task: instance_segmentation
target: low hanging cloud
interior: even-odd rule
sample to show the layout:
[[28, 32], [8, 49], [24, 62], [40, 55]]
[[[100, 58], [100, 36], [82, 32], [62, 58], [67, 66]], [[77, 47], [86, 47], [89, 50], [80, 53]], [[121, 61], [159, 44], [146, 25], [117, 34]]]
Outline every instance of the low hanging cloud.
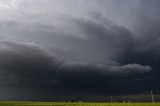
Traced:
[[[45, 82], [43, 82], [43, 79], [45, 79], [49, 77], [50, 76], [45, 76], [49, 74], [49, 71], [51, 71], [53, 66], [57, 64], [54, 61], [54, 57], [50, 54], [49, 54], [45, 51], [37, 46], [31, 43], [24, 43], [8, 41], [1, 41], [0, 44], [1, 44], [0, 53], [0, 60], [1, 82], [1, 86], [14, 85], [20, 86], [19, 85], [19, 84], [23, 86], [23, 85], [25, 86], [36, 83], [44, 83], [45, 85]], [[46, 72], [48, 73], [45, 73]]]
[[121, 66], [116, 66], [111, 68], [113, 72], [117, 72], [125, 74], [131, 74], [138, 73], [142, 73], [140, 74], [146, 73], [150, 71], [151, 71], [152, 68], [149, 66], [143, 66], [139, 64], [129, 64]]
[[[124, 77], [129, 75], [142, 74], [149, 72], [152, 68], [149, 66], [144, 66], [137, 64], [132, 64], [121, 66], [113, 62], [109, 62], [106, 64], [91, 63], [79, 62], [74, 62], [60, 61], [53, 53], [46, 50], [40, 47], [33, 43], [19, 42], [1, 40], [0, 43], [0, 80], [1, 78], [0, 86], [27, 86], [40, 87], [49, 86], [51, 87], [60, 85], [62, 86], [66, 86], [64, 85], [66, 84], [62, 82], [72, 83], [73, 81], [79, 83], [80, 85], [86, 81], [85, 77], [89, 80], [88, 85], [88, 86], [92, 86], [92, 83], [89, 83], [90, 81], [92, 82], [96, 81], [98, 83], [102, 83], [102, 81], [105, 83], [105, 80], [101, 80], [99, 79], [102, 77], [121, 76], [123, 75]], [[91, 76], [97, 76], [96, 80], [95, 77], [89, 77]]]
[[[52, 25], [48, 25], [33, 23], [22, 23], [14, 21], [2, 22], [0, 28], [2, 35], [0, 48], [0, 60], [1, 80], [0, 85], [9, 87], [10, 86], [16, 86], [21, 88], [23, 87], [52, 88], [53, 90], [58, 89], [59, 92], [70, 92], [76, 95], [76, 93], [87, 93], [101, 95], [100, 92], [103, 94], [117, 91], [117, 95], [120, 92], [136, 91], [150, 89], [150, 85], [158, 87], [155, 85], [158, 81], [158, 74], [151, 76], [155, 71], [155, 69], [150, 61], [149, 63], [140, 60], [148, 60], [148, 58], [153, 59], [151, 56], [146, 56], [147, 53], [142, 51], [139, 47], [140, 42], [137, 42], [134, 38], [134, 34], [128, 29], [126, 27], [120, 26], [103, 16], [100, 16], [97, 21], [97, 18], [93, 16], [92, 18], [85, 18], [65, 17], [65, 24], [60, 26]], [[143, 87], [135, 86], [135, 84], [144, 85]], [[45, 92], [44, 90], [39, 92]], [[68, 27], [63, 27], [66, 25]]]
[[[0, 0], [0, 13], [1, 11], [0, 19], [0, 93], [5, 94], [0, 96], [0, 99], [6, 97], [11, 97], [11, 95], [7, 96], [6, 95], [14, 93], [13, 97], [16, 97], [17, 94], [21, 95], [20, 99], [26, 98], [24, 93], [31, 95], [28, 98], [46, 100], [55, 96], [60, 95], [56, 92], [61, 92], [61, 97], [73, 94], [75, 98], [82, 94], [83, 97], [94, 94], [97, 96], [91, 96], [91, 97], [111, 95], [116, 94], [136, 93], [140, 91], [143, 92], [150, 90], [160, 89], [160, 67], [159, 63], [160, 59], [160, 21], [159, 23], [160, 15], [160, 4], [159, 0], [88, 0], [20, 0]], [[18, 90], [23, 88], [40, 89], [39, 91], [35, 90], [22, 91]], [[5, 87], [12, 90], [2, 92], [1, 87]], [[16, 90], [20, 91], [19, 93], [15, 93]], [[15, 90], [11, 88], [15, 86]], [[42, 93], [42, 97], [38, 95]], [[51, 93], [47, 91], [50, 89]]]

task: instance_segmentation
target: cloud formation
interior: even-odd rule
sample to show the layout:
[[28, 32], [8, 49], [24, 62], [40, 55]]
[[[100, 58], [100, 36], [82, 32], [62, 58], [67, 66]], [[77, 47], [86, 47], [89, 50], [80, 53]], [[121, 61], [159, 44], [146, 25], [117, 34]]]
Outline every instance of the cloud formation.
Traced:
[[[95, 75], [100, 74], [100, 76], [113, 76], [117, 75], [122, 74], [125, 76], [129, 74], [138, 74], [145, 73], [151, 70], [151, 66], [144, 66], [137, 64], [132, 64], [121, 66], [116, 65], [112, 63], [108, 64], [88, 63], [83, 62], [79, 63], [71, 62], [67, 62], [58, 60], [58, 57], [53, 56], [52, 54], [34, 44], [30, 43], [24, 43], [9, 41], [1, 41], [0, 58], [1, 62], [0, 60], [1, 66], [0, 64], [1, 76], [1, 86], [8, 85], [15, 85], [13, 84], [20, 86], [42, 86], [46, 85], [47, 86], [51, 86], [55, 84], [53, 83], [58, 83], [58, 80], [61, 80], [60, 76], [68, 77], [73, 76], [71, 77], [79, 76], [80, 80], [79, 78], [78, 80], [83, 82], [83, 75], [89, 78], [90, 80], [89, 76], [92, 75], [97, 76]], [[75, 80], [76, 82], [76, 79], [72, 79]]]
[[[0, 87], [16, 87], [45, 88], [39, 91], [45, 94], [44, 89], [53, 89], [58, 92], [67, 92], [75, 94], [94, 94], [100, 96], [104, 94], [115, 93], [115, 94], [144, 91], [150, 89], [160, 89], [159, 82], [160, 78], [159, 65], [160, 55], [159, 46], [160, 40], [159, 33], [160, 35], [159, 27], [160, 29], [159, 17], [160, 17], [158, 4], [160, 3], [158, 0], [146, 1], [142, 0], [138, 1], [128, 0], [119, 1], [115, 0], [104, 0], [100, 1], [96, 0], [72, 0], [68, 1], [62, 0], [56, 1], [58, 0], [12, 0], [7, 2], [0, 0], [0, 11], [2, 14], [0, 17]], [[3, 6], [11, 6], [7, 9], [4, 9]]]

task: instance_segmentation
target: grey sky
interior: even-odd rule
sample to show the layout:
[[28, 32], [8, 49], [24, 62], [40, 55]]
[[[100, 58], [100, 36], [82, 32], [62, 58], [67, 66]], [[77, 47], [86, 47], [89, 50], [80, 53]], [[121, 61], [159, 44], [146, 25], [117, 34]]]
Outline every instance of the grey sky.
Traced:
[[[36, 87], [40, 88], [45, 86], [47, 90], [55, 86], [55, 90], [60, 89], [59, 92], [67, 91], [71, 93], [70, 89], [76, 91], [72, 94], [77, 94], [87, 92], [91, 94], [100, 95], [103, 91], [106, 96], [109, 91], [114, 92], [117, 87], [121, 87], [119, 91], [123, 89], [127, 89], [126, 93], [142, 90], [144, 91], [150, 89], [159, 89], [160, 87], [158, 84], [160, 74], [159, 70], [160, 52], [159, 48], [160, 40], [159, 33], [160, 35], [160, 24], [159, 20], [160, 16], [159, 10], [160, 0], [89, 0], [10, 0], [0, 0], [0, 81], [0, 86], [7, 87], [28, 87], [32, 88]], [[133, 86], [135, 83], [141, 85], [145, 83], [143, 87], [138, 88]], [[95, 91], [100, 89], [103, 88], [101, 93], [97, 94]], [[88, 89], [91, 87], [95, 87], [91, 91]], [[108, 92], [104, 90], [108, 88]], [[24, 95], [23, 99], [27, 99]], [[142, 79], [139, 81], [136, 79]], [[152, 86], [148, 86], [150, 83]]]

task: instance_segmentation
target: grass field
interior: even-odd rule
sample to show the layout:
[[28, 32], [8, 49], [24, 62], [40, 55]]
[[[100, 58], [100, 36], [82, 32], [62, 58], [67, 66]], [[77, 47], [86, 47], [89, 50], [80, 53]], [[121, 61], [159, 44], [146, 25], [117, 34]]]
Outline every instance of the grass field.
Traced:
[[160, 103], [71, 103], [55, 102], [26, 102], [10, 101], [1, 101], [0, 104], [0, 106], [160, 106]]

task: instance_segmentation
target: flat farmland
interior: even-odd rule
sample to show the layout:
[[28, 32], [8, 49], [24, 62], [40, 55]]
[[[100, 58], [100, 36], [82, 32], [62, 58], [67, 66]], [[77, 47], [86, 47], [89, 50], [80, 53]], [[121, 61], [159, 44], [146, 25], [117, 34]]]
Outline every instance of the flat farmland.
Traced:
[[160, 103], [73, 103], [57, 102], [29, 102], [13, 101], [1, 101], [0, 104], [0, 106], [160, 106]]

